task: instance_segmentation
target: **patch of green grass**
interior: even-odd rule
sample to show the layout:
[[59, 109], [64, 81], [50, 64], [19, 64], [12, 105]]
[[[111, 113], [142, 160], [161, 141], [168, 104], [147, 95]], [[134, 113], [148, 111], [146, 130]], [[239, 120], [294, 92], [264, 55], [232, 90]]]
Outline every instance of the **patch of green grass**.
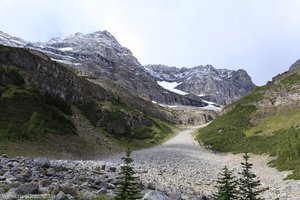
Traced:
[[130, 137], [137, 139], [150, 139], [154, 137], [154, 133], [151, 127], [143, 126], [145, 125], [139, 125], [141, 126], [134, 127], [131, 131]]
[[255, 111], [255, 106], [251, 105], [244, 105], [238, 104], [236, 107], [227, 113], [217, 118], [210, 124], [204, 128], [200, 130], [197, 136], [198, 141], [206, 145], [213, 145], [214, 148], [219, 151], [234, 151], [239, 152], [239, 147], [241, 143], [240, 142], [246, 137], [243, 132], [249, 127], [251, 126], [250, 120], [251, 113]]
[[[197, 138], [199, 142], [205, 145], [212, 145], [215, 150], [235, 153], [250, 152], [258, 154], [267, 153], [273, 156], [277, 156], [277, 159], [271, 163], [280, 170], [294, 170], [294, 173], [288, 178], [300, 179], [300, 128], [296, 126], [289, 127], [291, 122], [297, 122], [298, 116], [295, 116], [295, 112], [291, 114], [292, 117], [288, 120], [290, 123], [285, 123], [284, 119], [282, 114], [271, 116], [268, 123], [255, 126], [251, 123], [251, 117], [256, 109], [254, 105], [241, 105], [239, 104], [227, 113], [219, 117], [206, 127], [200, 129]], [[276, 128], [272, 129], [272, 134], [268, 134], [268, 127], [273, 124]]]
[[283, 79], [281, 82], [288, 85], [294, 85], [292, 84], [299, 83], [300, 81], [300, 75], [296, 73], [294, 74], [293, 74]]
[[[171, 125], [155, 118], [148, 117], [143, 114], [136, 109], [115, 99], [111, 101], [104, 102], [98, 103], [94, 102], [79, 104], [77, 105], [79, 109], [95, 127], [101, 128], [108, 132], [109, 132], [106, 127], [119, 127], [127, 132], [123, 134], [118, 134], [110, 131], [110, 135], [111, 134], [114, 139], [118, 140], [117, 142], [120, 146], [133, 149], [139, 149], [149, 147], [158, 144], [170, 135], [172, 134], [172, 130]], [[129, 122], [131, 119], [134, 123]]]
[[257, 134], [264, 135], [271, 135], [275, 132], [279, 130], [284, 129], [291, 127], [296, 127], [300, 126], [300, 108], [296, 108], [298, 109], [290, 110], [286, 109], [278, 110], [275, 112], [264, 117], [264, 119], [263, 123], [259, 123], [252, 127], [246, 131], [245, 132], [246, 135], [249, 136]]
[[138, 130], [138, 132], [133, 136], [122, 136], [116, 135], [112, 136], [114, 139], [116, 144], [126, 150], [126, 149], [131, 148], [129, 149], [135, 150], [152, 147], [152, 146], [157, 145], [162, 143], [173, 135], [174, 126], [158, 119], [152, 118], [151, 118], [153, 125], [149, 127], [143, 126], [133, 130], [134, 131]]
[[[138, 133], [144, 135], [142, 138], [138, 136], [118, 135], [113, 135], [105, 131], [101, 130], [98, 131], [101, 132], [112, 142], [116, 145], [124, 150], [130, 148], [131, 150], [135, 150], [152, 147], [152, 146], [157, 145], [162, 143], [168, 139], [172, 136], [173, 136], [174, 129], [174, 125], [169, 124], [158, 119], [156, 119], [152, 118], [153, 122], [153, 125], [149, 127], [142, 127], [137, 129], [141, 132]], [[145, 136], [143, 132], [145, 129], [149, 132]]]

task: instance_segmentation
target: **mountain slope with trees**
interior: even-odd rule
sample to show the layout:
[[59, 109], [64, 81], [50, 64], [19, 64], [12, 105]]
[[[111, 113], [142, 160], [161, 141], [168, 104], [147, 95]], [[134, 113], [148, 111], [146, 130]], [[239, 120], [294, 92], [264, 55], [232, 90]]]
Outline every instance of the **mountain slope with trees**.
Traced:
[[[33, 50], [0, 46], [0, 107], [1, 111], [0, 122], [1, 126], [0, 137], [11, 142], [18, 142], [22, 140], [29, 141], [36, 141], [36, 145], [45, 143], [36, 140], [45, 140], [51, 136], [51, 140], [55, 141], [56, 137], [69, 137], [78, 143], [82, 140], [81, 144], [87, 143], [84, 149], [88, 149], [89, 140], [93, 140], [90, 138], [82, 138], [80, 131], [87, 132], [91, 129], [99, 129], [99, 132], [104, 133], [116, 141], [124, 140], [124, 144], [132, 143], [136, 147], [142, 147], [156, 144], [172, 133], [171, 123], [176, 123], [176, 119], [168, 111], [164, 110], [152, 103], [141, 98], [123, 93], [115, 93], [89, 81], [83, 77], [79, 77], [64, 65], [57, 62], [52, 61], [48, 56], [41, 52]], [[86, 129], [79, 126], [77, 118], [81, 116], [88, 119], [90, 124]], [[91, 137], [100, 137], [96, 130]], [[63, 147], [59, 147], [63, 153]], [[107, 140], [102, 137], [102, 141]], [[103, 146], [102, 143], [97, 146]]]

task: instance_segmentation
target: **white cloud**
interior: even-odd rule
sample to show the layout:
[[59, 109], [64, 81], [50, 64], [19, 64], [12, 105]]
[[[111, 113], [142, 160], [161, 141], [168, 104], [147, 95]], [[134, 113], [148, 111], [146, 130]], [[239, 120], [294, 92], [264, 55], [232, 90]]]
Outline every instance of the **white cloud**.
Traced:
[[300, 42], [298, 38], [300, 34], [300, 1], [296, 0], [253, 0], [249, 1], [233, 0], [207, 0], [108, 0], [8, 0], [0, 0], [0, 30], [30, 40], [47, 40], [55, 36], [65, 35], [77, 32], [91, 32], [105, 29], [111, 32], [119, 41], [123, 45], [132, 50], [134, 54], [143, 64], [154, 63], [191, 67], [202, 64], [212, 64], [220, 68], [225, 67], [235, 69], [243, 67], [249, 71], [256, 83], [262, 84], [278, 73], [282, 72], [287, 69], [290, 64], [300, 57]]

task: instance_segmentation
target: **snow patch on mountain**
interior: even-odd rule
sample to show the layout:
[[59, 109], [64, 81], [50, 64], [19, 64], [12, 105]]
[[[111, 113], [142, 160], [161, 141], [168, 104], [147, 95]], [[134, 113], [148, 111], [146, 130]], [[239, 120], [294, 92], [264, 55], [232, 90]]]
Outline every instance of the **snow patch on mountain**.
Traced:
[[59, 50], [64, 51], [72, 51], [73, 49], [73, 47], [62, 47], [64, 48], [59, 48]]
[[176, 89], [177, 86], [181, 84], [182, 83], [173, 82], [161, 81], [157, 81], [158, 84], [164, 88], [172, 92], [183, 95], [189, 94], [185, 92], [184, 92], [180, 90]]

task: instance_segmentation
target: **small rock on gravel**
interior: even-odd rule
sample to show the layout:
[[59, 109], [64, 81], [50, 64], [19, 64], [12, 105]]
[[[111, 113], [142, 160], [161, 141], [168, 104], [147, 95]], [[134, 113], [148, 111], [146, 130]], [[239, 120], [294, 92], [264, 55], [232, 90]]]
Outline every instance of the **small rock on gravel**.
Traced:
[[156, 191], [152, 190], [152, 191], [147, 192], [144, 196], [142, 200], [169, 200], [169, 198], [164, 194], [158, 191]]

